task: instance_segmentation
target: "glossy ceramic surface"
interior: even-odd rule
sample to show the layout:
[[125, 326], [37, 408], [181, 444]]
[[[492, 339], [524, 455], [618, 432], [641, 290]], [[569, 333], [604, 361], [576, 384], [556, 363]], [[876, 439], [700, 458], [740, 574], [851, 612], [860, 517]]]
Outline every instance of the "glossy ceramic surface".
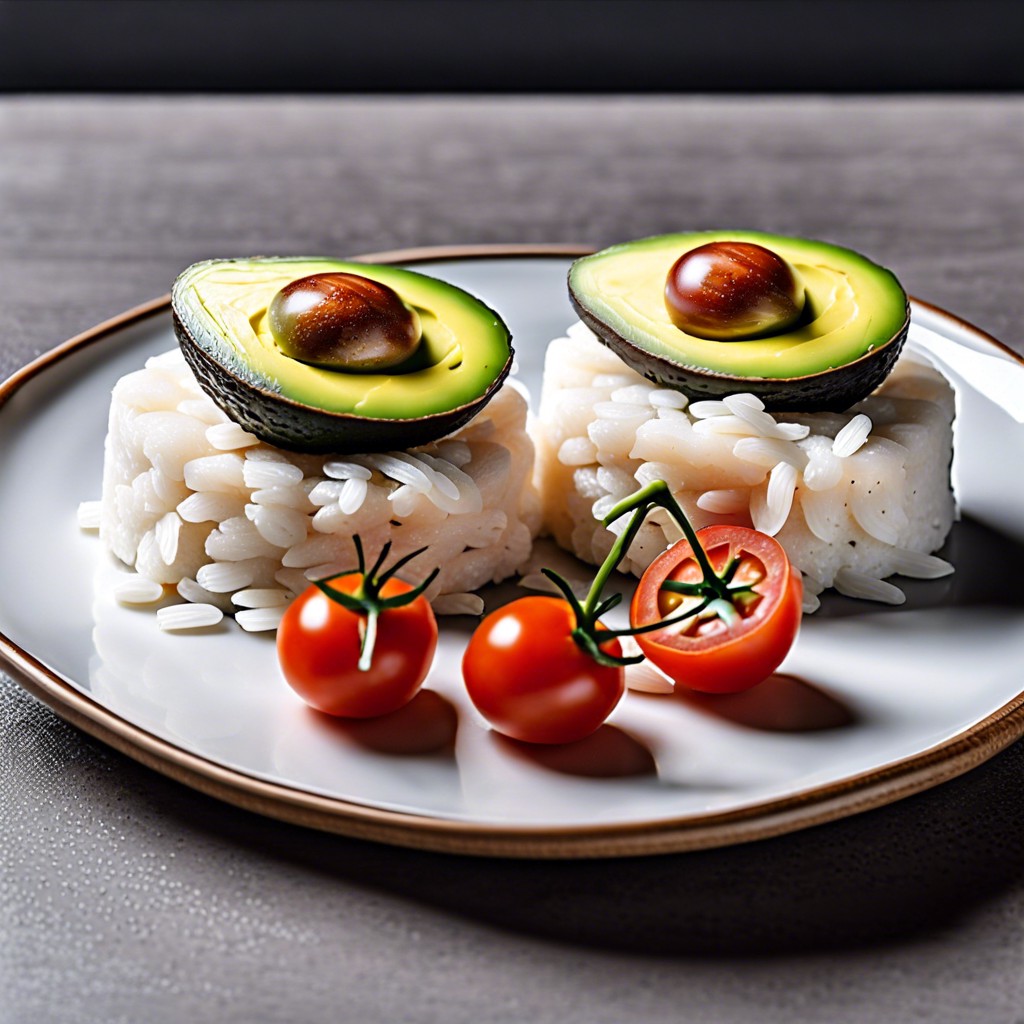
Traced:
[[[1024, 565], [1024, 477], [1006, 470], [1024, 463], [1024, 368], [1017, 358], [968, 325], [934, 308], [915, 302], [913, 343], [943, 367], [959, 389], [954, 482], [963, 513], [943, 554], [958, 566], [955, 576], [929, 583], [907, 581], [908, 603], [896, 609], [826, 595], [820, 612], [809, 618], [780, 676], [741, 696], [679, 699], [631, 693], [594, 740], [559, 751], [536, 751], [504, 742], [485, 727], [461, 691], [459, 661], [472, 621], [445, 619], [439, 655], [427, 685], [444, 699], [421, 708], [437, 736], [454, 742], [423, 753], [403, 732], [350, 727], [311, 712], [287, 689], [278, 672], [272, 636], [243, 633], [232, 621], [191, 635], [161, 633], [151, 607], [127, 608], [112, 600], [111, 587], [126, 571], [103, 552], [97, 537], [76, 527], [76, 505], [99, 495], [108, 396], [118, 377], [174, 345], [169, 312], [163, 303], [77, 340], [9, 381], [0, 396], [0, 652], [16, 677], [60, 712], [130, 755], [205, 791], [262, 812], [324, 828], [407, 844], [479, 853], [560, 856], [653, 852], [729, 843], [796, 828], [886, 802], [966, 770], [1021, 734], [1024, 598], [1014, 584]], [[539, 252], [508, 255], [466, 253], [425, 264], [422, 269], [468, 289], [504, 313], [514, 334], [521, 380], [537, 395], [545, 343], [574, 320], [565, 292], [566, 255]], [[518, 593], [508, 584], [484, 595], [490, 607]]]

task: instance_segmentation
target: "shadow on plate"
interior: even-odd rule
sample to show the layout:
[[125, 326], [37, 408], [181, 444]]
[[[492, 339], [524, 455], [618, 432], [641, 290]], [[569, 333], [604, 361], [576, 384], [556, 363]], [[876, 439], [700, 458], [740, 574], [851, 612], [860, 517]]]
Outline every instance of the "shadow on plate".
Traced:
[[315, 718], [320, 728], [332, 732], [365, 749], [378, 753], [400, 756], [415, 756], [447, 752], [453, 754], [458, 723], [457, 711], [453, 704], [433, 690], [423, 689], [404, 706], [389, 714], [367, 719], [340, 719], [311, 709], [307, 712]]
[[492, 741], [512, 756], [548, 770], [577, 777], [610, 779], [656, 774], [656, 764], [653, 754], [641, 741], [615, 726], [605, 724], [590, 736], [572, 743], [548, 745], [523, 743], [492, 732], [490, 736]]
[[841, 728], [853, 724], [857, 717], [853, 709], [833, 695], [807, 681], [792, 675], [776, 673], [752, 689], [736, 693], [720, 694], [701, 693], [680, 688], [675, 696], [690, 708], [750, 729], [771, 732], [805, 732]]
[[1024, 575], [1024, 545], [1019, 541], [967, 515], [963, 520], [954, 525], [945, 545], [937, 554], [954, 564], [957, 569], [952, 575], [935, 580], [920, 580], [898, 577], [891, 578], [907, 595], [906, 604], [899, 606], [887, 606], [843, 597], [830, 590], [823, 595], [821, 609], [813, 615], [815, 619], [833, 619], [874, 613], [898, 613], [936, 607], [966, 607], [989, 606], [1009, 608], [1024, 608], [1024, 589], [1017, 584]]

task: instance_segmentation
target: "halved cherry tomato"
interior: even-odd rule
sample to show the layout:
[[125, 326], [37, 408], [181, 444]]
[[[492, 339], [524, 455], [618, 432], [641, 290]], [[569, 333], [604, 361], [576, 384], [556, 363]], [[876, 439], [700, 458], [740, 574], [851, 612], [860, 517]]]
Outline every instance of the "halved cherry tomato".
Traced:
[[[712, 605], [704, 612], [661, 630], [637, 634], [635, 639], [649, 660], [674, 680], [694, 690], [722, 693], [742, 691], [766, 679], [781, 664], [796, 638], [802, 615], [802, 583], [800, 573], [791, 565], [781, 544], [765, 534], [742, 526], [718, 525], [699, 530], [697, 536], [716, 574], [721, 575], [734, 558], [739, 560], [730, 584], [733, 589], [743, 585], [730, 609]], [[683, 596], [663, 588], [666, 582], [674, 580], [684, 584], [699, 584], [703, 578], [689, 542], [682, 539], [657, 558], [645, 572], [632, 599], [630, 619], [634, 627], [650, 625], [684, 612], [684, 605], [695, 606], [702, 602], [697, 596]]]
[[[314, 585], [301, 594], [288, 608], [278, 628], [277, 643], [280, 663], [287, 682], [309, 705], [333, 716], [367, 718], [386, 714], [404, 705], [417, 693], [431, 666], [437, 643], [437, 624], [429, 603], [420, 595], [408, 605], [383, 610], [377, 618], [375, 643], [369, 665], [364, 670], [358, 667], [368, 617], [347, 609]], [[365, 581], [361, 571], [330, 578], [330, 587], [346, 594], [355, 594]], [[380, 587], [380, 597], [384, 599], [409, 592], [414, 587], [396, 578], [390, 578]]]
[[[573, 608], [563, 599], [545, 596], [532, 596], [518, 599], [490, 614], [475, 630], [466, 649], [462, 665], [467, 691], [475, 706], [496, 731], [514, 739], [532, 743], [566, 743], [581, 739], [597, 730], [619, 702], [624, 691], [624, 672], [621, 665], [601, 665], [572, 638], [578, 623]], [[614, 638], [601, 645], [601, 650], [614, 657], [621, 656], [621, 646]]]

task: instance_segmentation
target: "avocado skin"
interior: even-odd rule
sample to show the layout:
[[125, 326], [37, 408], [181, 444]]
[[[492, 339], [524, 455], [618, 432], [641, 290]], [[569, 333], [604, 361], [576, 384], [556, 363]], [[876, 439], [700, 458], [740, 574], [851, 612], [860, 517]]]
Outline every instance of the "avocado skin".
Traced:
[[581, 321], [607, 346], [635, 371], [655, 384], [679, 391], [692, 400], [715, 400], [739, 393], [752, 393], [764, 403], [766, 410], [774, 412], [844, 411], [868, 396], [888, 377], [895, 365], [907, 337], [910, 323], [909, 301], [904, 324], [893, 338], [856, 361], [815, 374], [784, 379], [726, 375], [677, 363], [647, 351], [621, 336], [608, 337], [608, 327], [581, 305], [570, 290], [570, 300]]
[[[856, 252], [826, 242], [747, 231], [715, 231], [658, 235], [616, 245], [575, 261], [567, 276], [570, 302], [584, 324], [631, 368], [656, 384], [677, 390], [694, 400], [717, 399], [736, 393], [753, 393], [770, 412], [843, 411], [869, 395], [891, 373], [908, 335], [911, 308], [905, 292], [891, 272]], [[601, 261], [622, 261], [626, 255], [638, 261], [632, 271], [637, 291], [624, 292], [640, 301], [651, 316], [653, 297], [657, 294], [659, 310], [663, 303], [664, 277], [640, 267], [653, 256], [667, 268], [684, 252], [704, 243], [729, 240], [757, 243], [796, 263], [798, 257], [828, 268], [834, 261], [859, 275], [866, 295], [880, 291], [885, 329], [866, 351], [837, 365], [825, 365], [820, 369], [808, 366], [789, 376], [731, 372], [724, 357], [715, 359], [719, 365], [704, 365], [681, 350], [677, 357], [643, 347], [645, 328], [632, 333], [630, 321], [619, 314], [623, 327], [603, 320], [599, 312], [611, 293], [578, 291], [577, 269]], [[741, 342], [720, 342], [722, 352]], [[663, 325], [673, 327], [666, 311]], [[788, 332], [781, 332], [779, 339], [789, 342]], [[814, 295], [808, 279], [808, 296]]]
[[511, 354], [490, 388], [475, 401], [445, 412], [409, 419], [385, 419], [330, 412], [293, 401], [276, 392], [261, 388], [239, 378], [210, 356], [195, 340], [175, 312], [173, 316], [174, 331], [185, 359], [203, 390], [230, 418], [262, 441], [294, 452], [345, 455], [402, 449], [425, 445], [451, 434], [474, 418], [487, 404], [507, 377], [512, 365]]

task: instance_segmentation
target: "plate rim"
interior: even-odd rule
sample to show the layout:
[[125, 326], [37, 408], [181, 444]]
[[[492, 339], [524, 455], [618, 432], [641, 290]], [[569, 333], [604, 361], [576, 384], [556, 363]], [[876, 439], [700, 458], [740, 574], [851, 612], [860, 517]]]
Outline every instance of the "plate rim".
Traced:
[[[187, 751], [116, 714], [78, 690], [0, 631], [0, 664], [22, 688], [51, 708], [57, 715], [116, 751], [194, 790], [248, 811], [299, 826], [389, 844], [450, 854], [543, 859], [597, 858], [675, 853], [733, 845], [786, 834], [896, 802], [967, 772], [1024, 736], [1024, 690], [971, 727], [908, 757], [796, 793], [722, 812], [711, 812], [653, 821], [564, 826], [525, 826], [440, 818], [376, 807], [264, 780]], [[364, 254], [351, 259], [388, 263], [429, 263], [447, 260], [576, 257], [594, 252], [592, 247], [571, 243], [488, 244], [407, 248]], [[169, 294], [112, 317], [45, 352], [0, 383], [0, 409], [26, 384], [61, 360], [136, 323], [170, 311]], [[973, 324], [937, 306], [911, 297], [912, 304], [933, 314], [1024, 365], [1024, 357]]]

